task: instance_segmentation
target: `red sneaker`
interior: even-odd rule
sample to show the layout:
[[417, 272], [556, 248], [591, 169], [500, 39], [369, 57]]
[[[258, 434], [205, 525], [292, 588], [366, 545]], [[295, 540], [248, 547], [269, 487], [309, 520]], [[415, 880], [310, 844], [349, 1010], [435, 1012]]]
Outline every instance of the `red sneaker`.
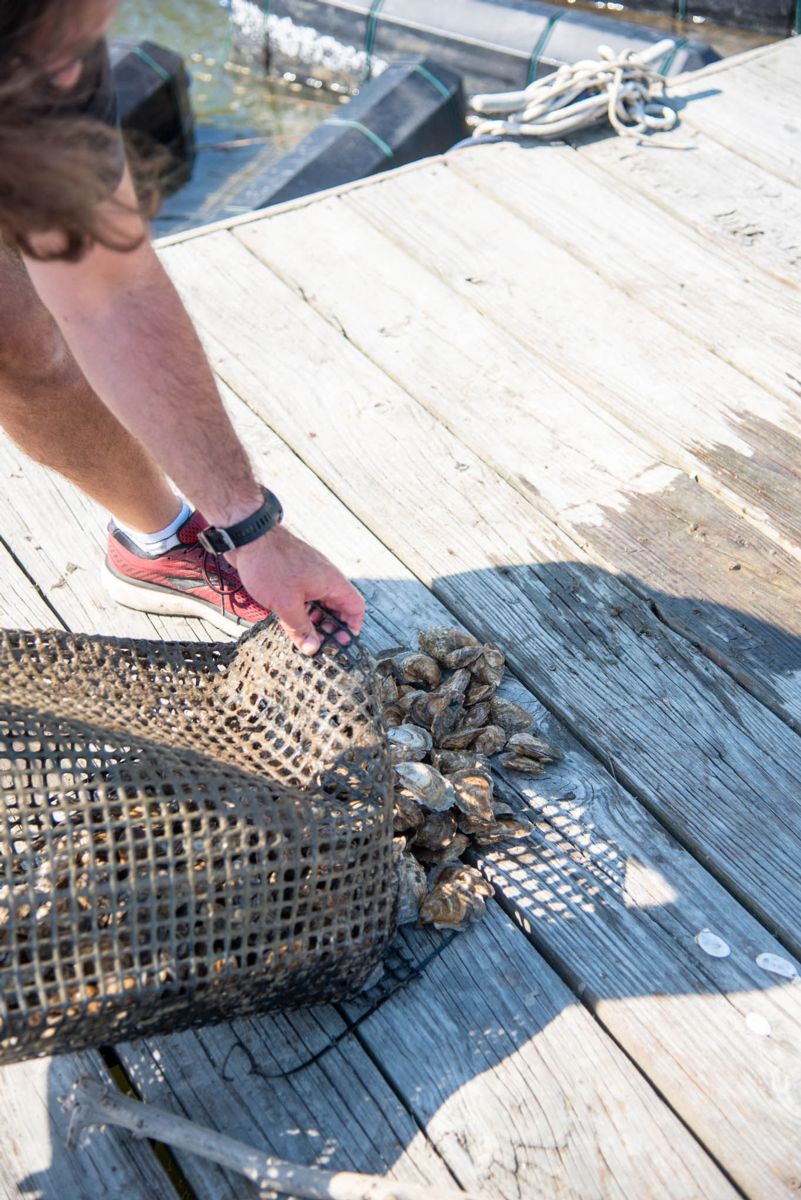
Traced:
[[198, 543], [197, 532], [209, 523], [196, 511], [177, 532], [182, 545], [151, 557], [135, 545], [126, 534], [110, 525], [107, 555], [103, 572], [106, 588], [117, 602], [130, 608], [157, 614], [201, 617], [222, 631], [238, 635], [270, 615], [246, 591], [235, 569], [223, 558], [208, 553]]

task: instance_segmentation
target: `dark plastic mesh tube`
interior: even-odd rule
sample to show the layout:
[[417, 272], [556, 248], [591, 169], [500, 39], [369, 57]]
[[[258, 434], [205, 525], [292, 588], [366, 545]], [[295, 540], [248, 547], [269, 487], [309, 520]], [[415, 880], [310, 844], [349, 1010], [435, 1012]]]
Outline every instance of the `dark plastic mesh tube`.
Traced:
[[170, 643], [73, 636], [55, 632], [0, 631], [0, 1061], [71, 1050], [152, 1032], [173, 1030], [262, 1010], [314, 1004], [355, 993], [375, 968], [392, 934], [396, 886], [392, 862], [391, 773], [368, 660], [354, 644], [344, 650], [332, 641], [312, 660], [296, 652], [277, 624], [267, 622], [236, 643]]

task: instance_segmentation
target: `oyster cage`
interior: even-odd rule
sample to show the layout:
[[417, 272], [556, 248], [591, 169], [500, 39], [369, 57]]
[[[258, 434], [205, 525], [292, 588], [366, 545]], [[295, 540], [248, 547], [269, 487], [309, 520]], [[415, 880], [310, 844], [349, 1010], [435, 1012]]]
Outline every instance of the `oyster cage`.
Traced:
[[267, 621], [235, 643], [170, 643], [41, 632], [0, 631], [0, 1062], [78, 1049], [159, 1031], [165, 1032], [271, 1009], [305, 1006], [353, 996], [374, 972], [393, 934], [397, 885], [392, 858], [392, 783], [386, 743], [368, 658], [354, 642], [343, 648], [330, 636], [314, 659], [297, 652], [276, 621]]

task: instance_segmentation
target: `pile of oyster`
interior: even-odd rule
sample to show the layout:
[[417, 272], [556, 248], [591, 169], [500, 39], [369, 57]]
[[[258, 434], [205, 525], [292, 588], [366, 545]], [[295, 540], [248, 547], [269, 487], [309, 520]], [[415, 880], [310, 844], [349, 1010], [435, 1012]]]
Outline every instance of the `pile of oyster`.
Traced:
[[492, 888], [476, 869], [459, 861], [469, 849], [529, 836], [533, 825], [495, 797], [489, 759], [497, 755], [504, 768], [536, 775], [561, 756], [555, 748], [531, 733], [532, 717], [524, 708], [496, 694], [505, 671], [505, 655], [496, 645], [482, 643], [469, 633], [451, 627], [436, 627], [419, 633], [419, 651], [395, 648], [378, 654], [379, 693], [385, 717], [390, 753], [396, 776], [394, 819], [396, 862], [400, 885], [398, 924], [416, 922], [440, 928], [465, 929], [482, 915]]

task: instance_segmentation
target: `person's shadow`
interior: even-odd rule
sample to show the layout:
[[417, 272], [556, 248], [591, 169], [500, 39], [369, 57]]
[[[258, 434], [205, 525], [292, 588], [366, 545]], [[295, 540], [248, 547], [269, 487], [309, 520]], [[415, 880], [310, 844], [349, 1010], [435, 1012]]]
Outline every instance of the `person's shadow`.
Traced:
[[[528, 839], [470, 852], [470, 858], [496, 887], [496, 899], [479, 925], [456, 937], [406, 926], [397, 938], [384, 979], [353, 1002], [243, 1019], [194, 1031], [150, 1036], [105, 1053], [108, 1064], [120, 1061], [138, 1095], [287, 1160], [320, 1167], [383, 1173], [395, 1165], [400, 1178], [481, 1189], [458, 1165], [470, 1161], [470, 1131], [444, 1132], [440, 1111], [466, 1113], [452, 1101], [475, 1082], [476, 1130], [482, 1122], [481, 1102], [501, 1107], [488, 1121], [492, 1137], [504, 1138], [503, 1097], [479, 1089], [482, 1080], [528, 1077], [509, 1138], [519, 1137], [548, 1056], [537, 1056], [555, 1020], [576, 1009], [576, 1046], [553, 1068], [564, 1090], [576, 1087], [574, 1120], [588, 1120], [580, 1078], [604, 1036], [579, 1006], [588, 1006], [672, 1106], [687, 1114], [704, 1101], [702, 1080], [689, 1070], [678, 1086], [665, 1060], [698, 1044], [720, 1045], [715, 994], [753, 1005], [760, 989], [771, 1012], [771, 991], [792, 984], [794, 931], [801, 927], [801, 855], [789, 852], [801, 830], [801, 806], [787, 807], [781, 827], [759, 822], [760, 804], [773, 786], [766, 765], [776, 746], [759, 746], [760, 733], [748, 729], [749, 688], [779, 712], [785, 703], [775, 684], [801, 668], [801, 638], [752, 614], [694, 598], [659, 593], [634, 578], [623, 582], [594, 566], [557, 562], [466, 573], [435, 581], [433, 591], [394, 580], [357, 580], [372, 613], [363, 640], [372, 649], [412, 642], [417, 629], [455, 621], [439, 597], [479, 635], [505, 648], [512, 671], [503, 692], [533, 711], [535, 730], [564, 750], [564, 758], [536, 778], [499, 770], [496, 791], [535, 824]], [[719, 820], [700, 776], [695, 798], [682, 780], [689, 768], [682, 760], [702, 727], [711, 759], [718, 753], [704, 705], [718, 714], [721, 744], [739, 727], [755, 768], [730, 790], [728, 817], [742, 876], [705, 838]], [[18, 1183], [22, 1196], [62, 1199], [67, 1121], [59, 1103], [70, 1074], [67, 1057], [54, 1062], [49, 1092], [52, 1164]], [[196, 1196], [255, 1196], [254, 1186], [200, 1159], [181, 1155], [179, 1168]], [[611, 671], [617, 673], [602, 713], [588, 711], [580, 743], [513, 675], [520, 672], [559, 711], [573, 694], [589, 707]], [[698, 699], [698, 723], [665, 727], [660, 707], [689, 663]], [[725, 1069], [770, 1093], [770, 1064], [736, 1041], [729, 1045]], [[651, 713], [643, 720], [641, 697], [620, 704], [620, 667], [624, 661], [633, 678], [650, 664], [657, 684]], [[575, 655], [568, 664], [554, 664], [548, 622], [571, 621], [576, 631]], [[655, 783], [644, 803], [625, 786], [640, 786], [644, 771], [633, 745], [652, 727], [654, 742], [639, 749], [652, 757]], [[760, 892], [760, 878], [782, 861], [784, 912], [771, 922], [772, 897]], [[510, 608], [510, 580], [534, 604], [552, 596], [553, 612], [538, 608], [538, 630], [526, 633], [526, 607]], [[632, 1000], [660, 999], [663, 1007], [645, 1006], [645, 1020], [627, 1020]], [[165, 1175], [162, 1196], [180, 1195], [181, 1180]], [[90, 1135], [126, 1143], [130, 1135], [111, 1130]], [[727, 679], [695, 648], [700, 645], [730, 673]], [[711, 670], [726, 687], [707, 698]], [[773, 728], [794, 738], [786, 723], [765, 712]], [[758, 953], [778, 956], [770, 971], [757, 964]], [[107, 1184], [80, 1195], [117, 1195]], [[801, 772], [801, 753], [784, 768]], [[754, 1122], [754, 1144], [765, 1139]], [[737, 1179], [737, 1163], [722, 1164]]]

